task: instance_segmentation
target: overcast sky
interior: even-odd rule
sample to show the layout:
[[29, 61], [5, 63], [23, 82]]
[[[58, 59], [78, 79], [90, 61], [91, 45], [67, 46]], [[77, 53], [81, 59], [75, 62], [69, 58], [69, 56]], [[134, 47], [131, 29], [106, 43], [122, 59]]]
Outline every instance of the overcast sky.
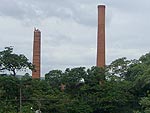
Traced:
[[51, 70], [56, 69], [62, 69], [82, 66], [89, 67], [96, 65], [96, 50], [97, 28], [97, 4], [106, 4], [106, 60], [107, 64], [116, 59], [122, 57], [126, 57], [129, 59], [137, 59], [142, 55], [149, 52], [150, 48], [150, 0], [0, 0], [0, 50], [2, 50], [7, 46], [14, 46], [14, 52], [20, 54], [24, 54], [32, 62], [33, 34], [34, 26], [42, 31], [42, 73], [43, 75]]

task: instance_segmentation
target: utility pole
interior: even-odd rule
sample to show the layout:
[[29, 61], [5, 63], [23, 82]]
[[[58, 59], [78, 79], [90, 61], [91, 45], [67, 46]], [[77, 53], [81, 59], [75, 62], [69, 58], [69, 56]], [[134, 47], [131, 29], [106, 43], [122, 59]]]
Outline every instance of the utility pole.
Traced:
[[20, 92], [19, 90], [20, 94], [20, 109], [19, 107], [20, 111], [19, 109], [20, 113], [22, 113], [22, 91], [21, 86], [22, 88], [21, 80], [21, 76], [20, 78]]

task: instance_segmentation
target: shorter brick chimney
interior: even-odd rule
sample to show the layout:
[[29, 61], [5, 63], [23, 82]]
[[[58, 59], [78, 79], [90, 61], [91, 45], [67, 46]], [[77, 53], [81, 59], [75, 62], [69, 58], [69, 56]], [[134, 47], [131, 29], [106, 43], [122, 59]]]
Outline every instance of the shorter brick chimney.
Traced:
[[40, 30], [35, 28], [34, 30], [34, 34], [33, 49], [33, 65], [35, 66], [35, 70], [32, 71], [32, 78], [36, 78], [39, 79], [40, 77], [40, 72], [41, 74], [40, 70], [40, 66], [41, 62], [40, 63], [41, 59], [40, 61], [41, 55], [41, 34]]

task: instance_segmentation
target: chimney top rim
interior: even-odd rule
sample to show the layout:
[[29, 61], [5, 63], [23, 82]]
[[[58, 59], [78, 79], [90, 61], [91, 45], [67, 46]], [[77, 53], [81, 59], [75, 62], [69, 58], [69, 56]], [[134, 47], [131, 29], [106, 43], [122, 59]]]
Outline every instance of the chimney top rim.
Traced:
[[98, 9], [100, 7], [104, 7], [105, 8], [107, 6], [103, 5], [98, 5]]

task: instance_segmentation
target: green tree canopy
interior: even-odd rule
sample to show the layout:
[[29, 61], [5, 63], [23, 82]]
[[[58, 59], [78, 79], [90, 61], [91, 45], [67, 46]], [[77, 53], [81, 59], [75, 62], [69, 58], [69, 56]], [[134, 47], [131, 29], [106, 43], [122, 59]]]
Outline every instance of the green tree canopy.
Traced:
[[6, 48], [2, 51], [0, 51], [0, 70], [2, 71], [6, 71], [6, 70], [10, 72], [13, 76], [15, 76], [17, 71], [23, 71], [21, 70], [32, 69], [30, 70], [34, 69], [34, 67], [30, 61], [29, 63], [29, 60], [24, 56], [26, 55], [21, 54], [17, 54], [13, 53], [13, 48], [11, 47], [4, 47]]

